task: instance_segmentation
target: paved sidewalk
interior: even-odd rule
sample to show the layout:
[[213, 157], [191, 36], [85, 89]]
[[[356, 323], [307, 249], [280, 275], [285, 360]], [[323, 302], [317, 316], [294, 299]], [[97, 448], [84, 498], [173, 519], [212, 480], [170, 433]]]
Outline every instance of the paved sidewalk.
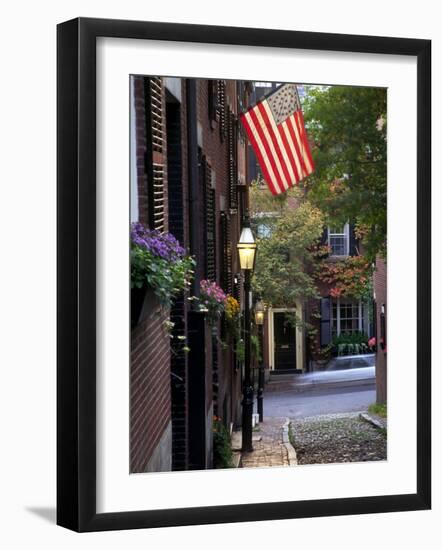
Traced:
[[[286, 467], [296, 465], [296, 454], [288, 439], [288, 419], [284, 417], [269, 417], [259, 424], [253, 433], [253, 452], [247, 453], [242, 453], [242, 467], [246, 468], [263, 467]], [[234, 442], [234, 446], [240, 445], [240, 434]]]

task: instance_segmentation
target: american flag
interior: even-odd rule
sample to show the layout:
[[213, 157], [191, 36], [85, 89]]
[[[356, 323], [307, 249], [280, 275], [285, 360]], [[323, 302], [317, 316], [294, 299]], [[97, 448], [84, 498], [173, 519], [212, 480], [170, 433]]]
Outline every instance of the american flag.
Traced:
[[284, 84], [271, 94], [260, 101], [246, 112], [241, 114], [240, 118], [250, 140], [266, 181], [272, 194], [277, 195], [284, 192], [313, 172], [314, 166], [305, 128], [304, 121], [296, 85], [292, 84]]

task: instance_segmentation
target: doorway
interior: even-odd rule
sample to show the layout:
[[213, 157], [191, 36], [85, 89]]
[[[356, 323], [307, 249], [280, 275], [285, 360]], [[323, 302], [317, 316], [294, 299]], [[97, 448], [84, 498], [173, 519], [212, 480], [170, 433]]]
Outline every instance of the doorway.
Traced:
[[273, 316], [274, 350], [274, 363], [275, 370], [283, 371], [286, 370], [296, 370], [296, 329], [294, 325], [287, 320], [285, 312], [274, 312]]

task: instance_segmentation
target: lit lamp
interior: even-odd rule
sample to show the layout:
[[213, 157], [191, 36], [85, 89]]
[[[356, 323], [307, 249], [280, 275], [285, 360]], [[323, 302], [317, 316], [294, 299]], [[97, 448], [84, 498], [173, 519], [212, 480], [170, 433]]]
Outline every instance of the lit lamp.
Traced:
[[260, 300], [256, 303], [255, 308], [255, 321], [256, 325], [261, 326], [263, 325], [264, 321], [264, 317], [265, 309], [262, 300]]
[[256, 243], [252, 232], [250, 226], [248, 214], [246, 213], [243, 227], [237, 247], [239, 256], [240, 267], [244, 272], [244, 327], [243, 331], [244, 337], [244, 371], [243, 390], [242, 413], [242, 449], [245, 453], [253, 451], [252, 440], [253, 393], [253, 386], [251, 380], [251, 368], [250, 366], [251, 352], [250, 331], [251, 333], [250, 303], [251, 271], [253, 270], [255, 259]]
[[257, 408], [259, 416], [259, 421], [263, 423], [263, 403], [264, 381], [263, 343], [263, 326], [264, 322], [265, 308], [262, 300], [258, 300], [255, 306], [255, 322], [258, 328], [259, 333], [259, 337], [261, 352], [261, 356], [259, 364], [258, 389], [257, 390]]
[[237, 246], [239, 255], [240, 263], [240, 268], [247, 272], [253, 270], [254, 266], [255, 255], [256, 249], [256, 243], [252, 232], [247, 221], [247, 226], [244, 226], [241, 232], [240, 238]]

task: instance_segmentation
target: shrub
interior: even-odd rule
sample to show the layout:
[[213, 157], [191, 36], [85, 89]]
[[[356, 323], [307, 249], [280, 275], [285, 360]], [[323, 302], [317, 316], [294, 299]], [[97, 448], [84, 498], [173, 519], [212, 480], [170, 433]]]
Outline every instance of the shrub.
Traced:
[[335, 348], [335, 352], [337, 351], [338, 356], [354, 354], [369, 353], [370, 342], [366, 334], [361, 331], [351, 333], [343, 333], [338, 336], [333, 336], [333, 345]]
[[231, 445], [231, 440], [229, 432], [219, 417], [214, 417], [213, 424], [213, 452], [214, 468], [230, 468], [234, 467], [233, 460], [233, 455]]

